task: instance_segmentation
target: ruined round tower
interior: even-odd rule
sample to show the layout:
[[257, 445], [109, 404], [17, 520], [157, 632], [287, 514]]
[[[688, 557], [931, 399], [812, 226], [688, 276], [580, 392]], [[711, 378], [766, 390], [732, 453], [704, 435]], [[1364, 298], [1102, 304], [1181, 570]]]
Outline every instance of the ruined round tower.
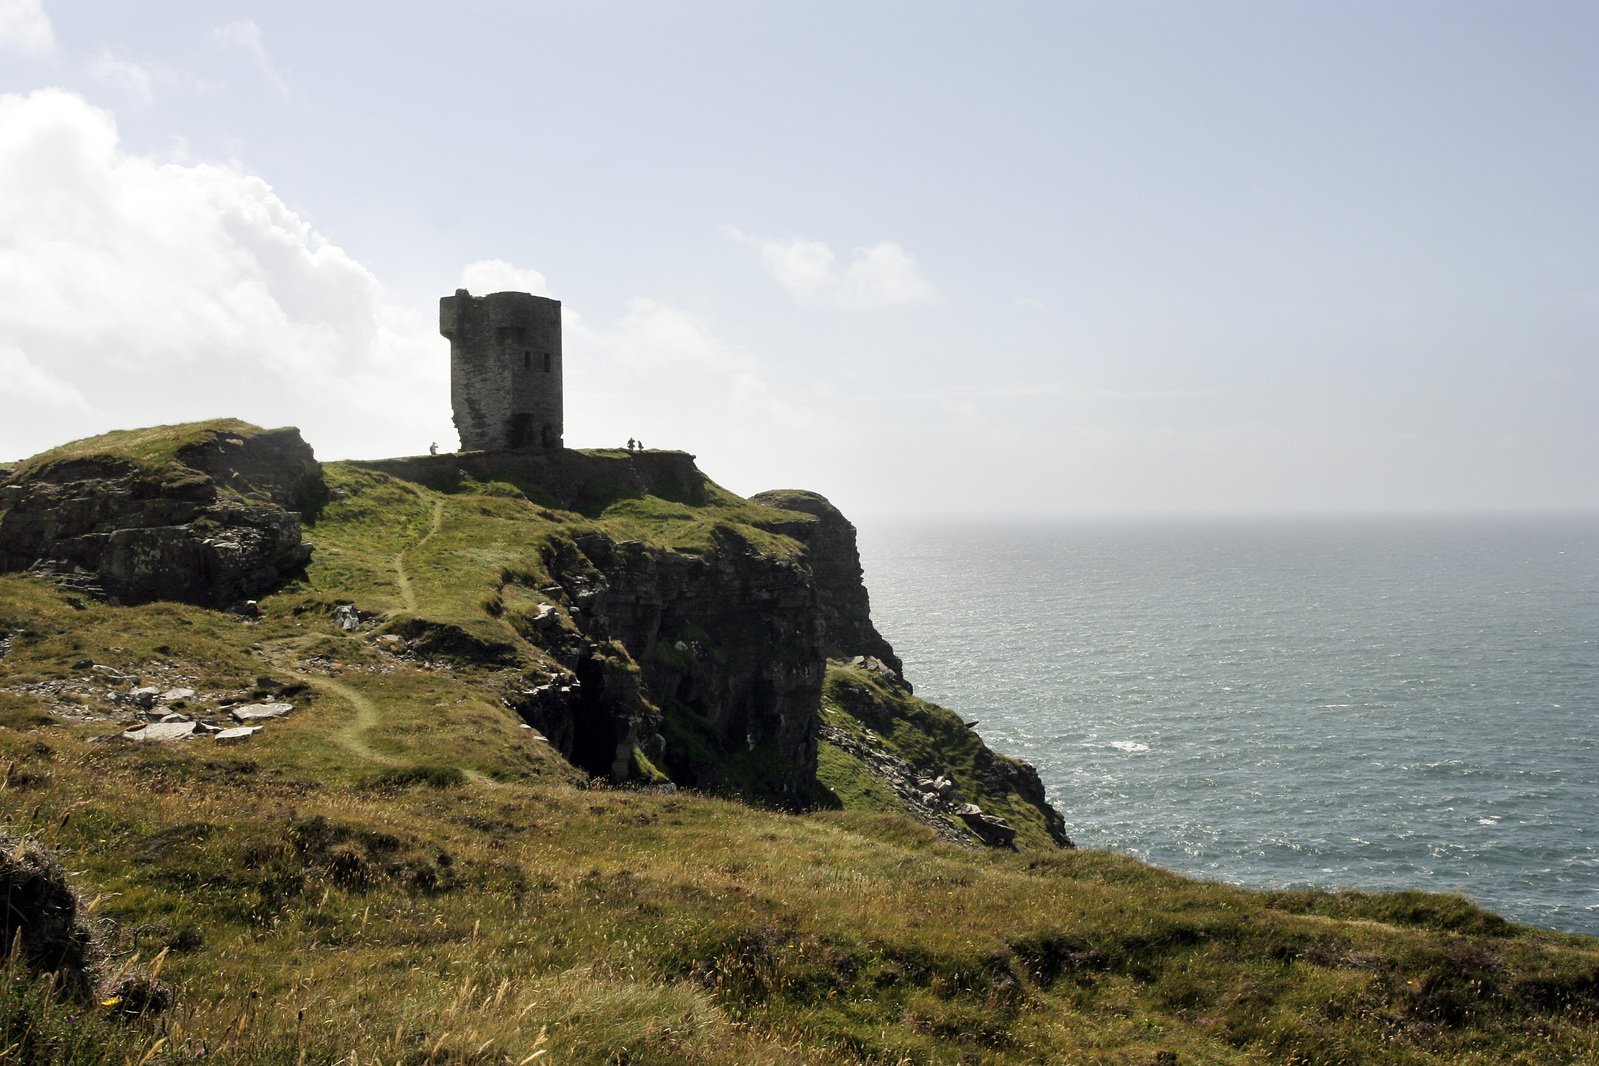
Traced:
[[440, 299], [440, 333], [450, 341], [452, 414], [463, 451], [563, 447], [561, 302], [521, 292], [498, 292], [475, 298], [464, 288]]

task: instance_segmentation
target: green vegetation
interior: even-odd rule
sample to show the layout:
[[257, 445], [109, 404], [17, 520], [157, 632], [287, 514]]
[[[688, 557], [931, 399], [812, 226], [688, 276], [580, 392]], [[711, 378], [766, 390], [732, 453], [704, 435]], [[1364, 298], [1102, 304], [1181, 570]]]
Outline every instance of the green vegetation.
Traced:
[[[77, 1060], [118, 1062], [166, 1039], [151, 1062], [212, 1061], [246, 1063], [363, 1061], [518, 1062], [543, 1049], [556, 1061], [683, 1063], [810, 1062], [1153, 1062], [1165, 1050], [1182, 1062], [1582, 1062], [1599, 1052], [1599, 944], [1509, 925], [1452, 896], [1251, 892], [1181, 879], [1121, 857], [1092, 852], [973, 853], [949, 846], [900, 816], [853, 811], [792, 816], [688, 794], [581, 789], [554, 772], [517, 778], [437, 773], [436, 738], [418, 738], [388, 767], [323, 740], [348, 773], [307, 775], [309, 735], [244, 750], [194, 746], [157, 750], [94, 741], [104, 725], [63, 723], [27, 731], [0, 730], [11, 822], [65, 854], [108, 920], [111, 951], [151, 959], [163, 950], [179, 1003], [171, 1014], [125, 1027], [112, 1053]], [[51, 1028], [37, 988], [13, 977], [8, 1010]], [[514, 747], [517, 738], [479, 734], [480, 724], [460, 729], [481, 746]]]
[[[823, 722], [861, 739], [875, 738], [876, 743], [919, 769], [948, 775], [963, 796], [978, 799], [985, 812], [999, 816], [1016, 830], [1018, 847], [1050, 848], [1052, 841], [1039, 810], [1002, 786], [1004, 764], [1012, 760], [988, 752], [975, 732], [955, 713], [919, 698], [862, 667], [829, 662], [823, 697]], [[823, 784], [841, 798], [854, 797], [846, 806], [863, 805], [869, 809], [898, 809], [898, 805], [862, 761], [834, 747], [819, 774]]]
[[[1457, 897], [1412, 893], [1255, 892], [1180, 878], [1118, 855], [1054, 849], [1035, 811], [992, 793], [994, 769], [961, 719], [858, 667], [830, 664], [822, 711], [829, 726], [941, 771], [1018, 830], [1019, 851], [962, 850], [905, 816], [892, 792], [854, 755], [824, 744], [819, 775], [840, 807], [798, 816], [684, 791], [597, 787], [505, 708], [506, 691], [549, 663], [521, 638], [556, 559], [589, 532], [697, 551], [732, 537], [752, 551], [796, 552], [754, 508], [711, 488], [704, 503], [618, 496], [591, 514], [553, 509], [500, 478], [429, 486], [350, 466], [329, 466], [334, 497], [307, 533], [318, 551], [305, 579], [262, 601], [258, 621], [171, 603], [116, 608], [16, 575], [0, 577], [0, 827], [50, 847], [73, 873], [111, 958], [160, 964], [176, 1004], [157, 1016], [71, 1000], [13, 956], [0, 973], [0, 1061], [126, 1064], [555, 1063], [723, 1064], [968, 1063], [1238, 1064], [1281, 1063], [1551, 1064], [1599, 1061], [1599, 941], [1515, 926]], [[197, 689], [180, 710], [274, 698], [297, 708], [244, 743], [143, 744], [118, 739], [130, 716], [87, 662], [137, 674], [146, 685]], [[697, 743], [692, 711], [667, 705], [668, 757]], [[346, 633], [331, 618], [339, 603], [361, 612], [362, 627]], [[655, 781], [661, 771], [635, 749], [634, 776]], [[752, 777], [765, 753], [746, 753]]]
[[106, 461], [129, 464], [147, 473], [158, 474], [177, 462], [177, 455], [186, 449], [209, 442], [219, 436], [251, 437], [263, 432], [260, 428], [237, 419], [226, 418], [186, 424], [114, 431], [72, 442], [36, 455], [17, 465], [12, 474], [19, 480], [56, 464], [77, 461]]

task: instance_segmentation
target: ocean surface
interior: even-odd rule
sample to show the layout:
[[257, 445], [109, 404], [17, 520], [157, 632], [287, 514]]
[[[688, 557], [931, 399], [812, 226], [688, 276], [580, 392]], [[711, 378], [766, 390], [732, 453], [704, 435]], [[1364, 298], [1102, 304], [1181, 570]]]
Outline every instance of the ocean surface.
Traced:
[[899, 654], [918, 694], [963, 713], [993, 748], [1033, 762], [1078, 845], [1124, 852], [1180, 873], [1251, 886], [1401, 888], [1458, 891], [1516, 921], [1599, 935], [1599, 516], [1590, 517], [1081, 520], [1031, 524], [863, 523], [858, 531], [874, 619]]

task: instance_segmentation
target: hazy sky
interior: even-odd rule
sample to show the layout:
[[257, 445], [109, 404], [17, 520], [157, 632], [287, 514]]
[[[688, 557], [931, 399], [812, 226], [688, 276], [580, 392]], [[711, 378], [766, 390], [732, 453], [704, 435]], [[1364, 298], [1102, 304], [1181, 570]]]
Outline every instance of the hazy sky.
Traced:
[[107, 3], [0, 0], [0, 459], [105, 430], [226, 415], [300, 427], [324, 459], [454, 448], [438, 296], [522, 287], [564, 300], [568, 445], [683, 447], [728, 488], [810, 487], [857, 517], [899, 512], [1017, 513], [1599, 508], [1599, 4], [1577, 2], [765, 3]]

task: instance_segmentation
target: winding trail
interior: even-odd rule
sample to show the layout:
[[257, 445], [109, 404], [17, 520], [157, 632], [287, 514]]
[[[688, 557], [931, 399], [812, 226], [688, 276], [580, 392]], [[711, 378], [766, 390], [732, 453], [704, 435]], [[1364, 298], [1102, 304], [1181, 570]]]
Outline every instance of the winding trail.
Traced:
[[[377, 766], [392, 767], [407, 765], [403, 758], [381, 752], [372, 745], [370, 735], [379, 728], [383, 716], [377, 705], [356, 686], [321, 673], [309, 672], [292, 665], [304, 643], [303, 637], [275, 640], [263, 651], [264, 657], [280, 670], [321, 693], [335, 697], [355, 712], [326, 735], [332, 742], [358, 759]], [[413, 612], [419, 608], [411, 576], [406, 566], [405, 557], [423, 546], [441, 530], [445, 511], [445, 499], [433, 500], [428, 530], [417, 542], [395, 554], [392, 563], [399, 591], [407, 609]], [[463, 768], [463, 773], [472, 784], [480, 788], [494, 790], [505, 788], [508, 784], [497, 780], [478, 770]], [[413, 490], [420, 501], [427, 503], [426, 497], [421, 492]]]
[[342, 748], [361, 759], [383, 766], [397, 766], [402, 760], [378, 752], [367, 740], [366, 735], [378, 726], [381, 716], [374, 703], [352, 686], [325, 676], [290, 669], [292, 676], [314, 688], [342, 699], [355, 710], [355, 715], [331, 733], [330, 738]]
[[[444, 500], [440, 498], [434, 502], [428, 532], [414, 544], [393, 556], [393, 564], [400, 593], [408, 611], [415, 612], [418, 608], [418, 603], [410, 576], [404, 561], [407, 553], [420, 549], [424, 545], [441, 529], [444, 512]], [[421, 493], [416, 492], [418, 499], [427, 502]]]

